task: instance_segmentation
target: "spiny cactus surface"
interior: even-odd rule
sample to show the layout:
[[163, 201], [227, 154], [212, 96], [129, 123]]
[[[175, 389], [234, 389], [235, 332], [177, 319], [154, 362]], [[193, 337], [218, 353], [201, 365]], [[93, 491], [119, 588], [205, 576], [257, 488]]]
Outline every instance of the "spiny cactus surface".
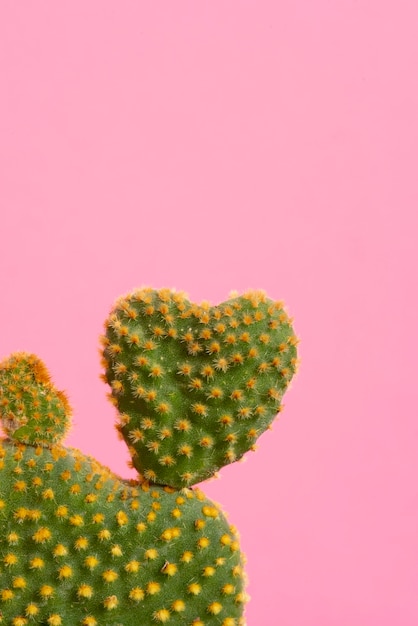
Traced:
[[289, 318], [282, 303], [269, 300], [263, 292], [253, 290], [217, 306], [192, 304], [183, 294], [168, 290], [140, 289], [118, 300], [106, 323], [106, 334], [103, 338], [105, 378], [111, 386], [113, 398], [120, 414], [119, 429], [131, 450], [135, 467], [150, 480], [180, 488], [205, 479], [223, 466], [240, 458], [255, 442], [281, 409], [281, 401], [297, 366], [296, 347], [297, 341]]
[[64, 437], [70, 425], [71, 411], [66, 395], [52, 384], [48, 370], [42, 361], [35, 355], [22, 352], [14, 354], [0, 364], [0, 412], [1, 424], [5, 432], [15, 440], [31, 444], [50, 445], [59, 441]]
[[7, 437], [0, 440], [0, 623], [9, 626], [148, 626], [167, 623], [171, 626], [245, 626], [244, 607], [246, 601], [244, 563], [236, 529], [229, 524], [221, 509], [192, 484], [213, 474], [218, 468], [243, 456], [281, 408], [281, 399], [296, 368], [296, 338], [282, 304], [271, 301], [262, 292], [248, 292], [216, 307], [191, 304], [185, 295], [174, 291], [141, 289], [119, 299], [106, 322], [103, 340], [104, 379], [112, 385], [111, 399], [119, 409], [118, 432], [127, 441], [139, 479], [125, 481], [93, 459], [60, 443], [70, 424], [71, 409], [65, 394], [54, 387], [44, 363], [35, 355], [19, 352], [0, 362], [0, 422]]
[[15, 626], [38, 624], [53, 626], [132, 626], [165, 623], [172, 625], [239, 625], [245, 599], [242, 560], [236, 530], [228, 524], [221, 510], [196, 489], [177, 491], [172, 488], [124, 482], [98, 463], [77, 451], [59, 446], [49, 448], [24, 445], [5, 440], [0, 443], [0, 623]]

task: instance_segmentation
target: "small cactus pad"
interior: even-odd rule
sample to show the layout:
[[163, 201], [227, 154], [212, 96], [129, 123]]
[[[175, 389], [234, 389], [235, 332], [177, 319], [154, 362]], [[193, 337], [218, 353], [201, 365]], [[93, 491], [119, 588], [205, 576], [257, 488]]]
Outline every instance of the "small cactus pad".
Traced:
[[0, 423], [6, 433], [16, 441], [33, 444], [48, 445], [60, 441], [66, 433], [70, 423], [71, 411], [66, 395], [52, 384], [48, 370], [42, 361], [35, 355], [22, 352], [13, 354], [8, 358], [0, 362]]
[[174, 489], [120, 479], [99, 463], [75, 450], [58, 445], [49, 447], [27, 445], [0, 438], [0, 625], [11, 626], [149, 626], [167, 623], [171, 626], [244, 626], [245, 580], [236, 529], [227, 522], [219, 507], [209, 500], [197, 489]]
[[281, 408], [281, 400], [297, 367], [296, 337], [283, 303], [271, 301], [262, 291], [250, 291], [216, 306], [192, 304], [183, 293], [167, 289], [155, 290], [144, 287], [118, 299], [105, 324], [103, 359], [106, 381], [111, 385], [113, 402], [117, 405], [120, 415], [117, 427], [130, 448], [134, 465], [145, 478], [152, 482], [181, 488], [208, 478], [221, 467], [238, 459], [248, 450], [254, 448], [255, 441], [270, 424]]

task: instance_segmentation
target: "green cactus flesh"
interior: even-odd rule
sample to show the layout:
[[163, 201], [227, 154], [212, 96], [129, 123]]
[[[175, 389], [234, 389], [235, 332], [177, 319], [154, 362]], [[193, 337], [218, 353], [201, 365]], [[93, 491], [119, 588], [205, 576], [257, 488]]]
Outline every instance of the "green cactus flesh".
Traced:
[[65, 394], [54, 387], [46, 367], [38, 357], [21, 351], [0, 362], [0, 423], [7, 437], [0, 440], [0, 623], [9, 626], [148, 626], [167, 623], [171, 626], [244, 626], [245, 585], [244, 562], [235, 528], [229, 524], [219, 506], [209, 500], [193, 484], [213, 474], [219, 468], [240, 458], [254, 443], [280, 410], [282, 397], [297, 367], [296, 338], [282, 303], [270, 301], [262, 292], [248, 292], [216, 307], [191, 304], [183, 294], [168, 290], [141, 289], [119, 299], [105, 324], [103, 351], [104, 379], [111, 384], [111, 399], [118, 409], [117, 431], [127, 442], [139, 480], [123, 480], [95, 460], [60, 443], [70, 424], [71, 409]]
[[65, 436], [70, 424], [71, 410], [64, 392], [57, 390], [51, 382], [49, 373], [43, 362], [35, 355], [22, 352], [13, 354], [7, 359], [0, 363], [0, 412], [1, 424], [5, 432], [15, 440], [33, 444], [48, 445], [58, 442]]
[[218, 306], [191, 304], [183, 294], [168, 290], [140, 289], [118, 300], [106, 323], [106, 333], [103, 338], [105, 378], [112, 388], [112, 396], [120, 414], [119, 430], [130, 448], [135, 468], [151, 481], [180, 488], [203, 480], [223, 466], [236, 460], [253, 447], [257, 438], [270, 424], [281, 408], [281, 399], [291, 380], [297, 364], [295, 335], [282, 303], [269, 300], [263, 292], [253, 291], [233, 298]]
[[30, 446], [3, 440], [0, 444], [0, 623], [15, 626], [28, 624], [102, 626], [148, 625], [168, 622], [173, 625], [219, 625], [232, 626], [244, 623], [241, 617], [245, 600], [242, 560], [235, 529], [228, 524], [219, 507], [207, 500], [198, 489], [175, 490], [171, 488], [123, 481], [95, 461], [72, 449], [56, 446], [50, 448]]

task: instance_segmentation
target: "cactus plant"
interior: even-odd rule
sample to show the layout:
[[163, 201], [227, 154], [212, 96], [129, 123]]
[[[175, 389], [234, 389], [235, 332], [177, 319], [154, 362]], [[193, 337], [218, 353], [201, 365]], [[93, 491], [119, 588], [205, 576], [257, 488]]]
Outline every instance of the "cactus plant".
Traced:
[[143, 288], [119, 298], [107, 319], [102, 339], [104, 378], [111, 386], [110, 398], [118, 411], [117, 431], [128, 445], [139, 479], [125, 481], [92, 458], [61, 443], [70, 423], [71, 409], [65, 393], [56, 389], [43, 362], [35, 355], [17, 352], [0, 363], [0, 419], [7, 438], [0, 439], [0, 622], [12, 626], [39, 625], [121, 626], [163, 624], [190, 626], [244, 626], [245, 584], [244, 562], [236, 529], [230, 525], [220, 507], [206, 498], [196, 484], [253, 448], [257, 437], [269, 426], [280, 409], [282, 397], [297, 367], [296, 338], [282, 303], [274, 302], [260, 292], [249, 292], [214, 307], [192, 304], [182, 292]]

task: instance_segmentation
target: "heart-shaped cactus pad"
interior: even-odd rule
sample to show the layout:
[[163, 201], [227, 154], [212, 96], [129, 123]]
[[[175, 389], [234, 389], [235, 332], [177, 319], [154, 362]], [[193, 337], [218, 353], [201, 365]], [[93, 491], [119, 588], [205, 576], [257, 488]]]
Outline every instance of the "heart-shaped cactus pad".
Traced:
[[103, 359], [105, 378], [112, 388], [111, 397], [119, 412], [117, 428], [129, 446], [134, 466], [149, 481], [178, 488], [191, 485], [209, 477], [221, 467], [238, 459], [249, 449], [254, 449], [255, 441], [271, 423], [281, 408], [281, 400], [297, 367], [296, 345], [298, 341], [282, 302], [271, 301], [262, 291], [251, 291], [238, 295], [217, 306], [192, 304], [185, 294], [167, 289], [157, 290], [142, 288], [118, 299], [105, 324]]

